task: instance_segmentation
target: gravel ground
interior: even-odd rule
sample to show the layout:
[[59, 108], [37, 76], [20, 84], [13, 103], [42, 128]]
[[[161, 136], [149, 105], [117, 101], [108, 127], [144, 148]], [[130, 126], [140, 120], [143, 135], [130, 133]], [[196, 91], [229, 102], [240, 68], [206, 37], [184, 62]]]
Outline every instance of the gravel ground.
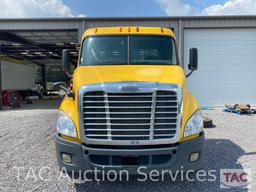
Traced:
[[[181, 191], [219, 191], [219, 178], [215, 181], [202, 182], [198, 181], [192, 182], [180, 180], [173, 182], [168, 178], [164, 181], [155, 182], [151, 181], [142, 182], [138, 182], [136, 177], [132, 177], [129, 182], [124, 181], [110, 182], [112, 181], [98, 182], [87, 182], [83, 184], [74, 184], [67, 178], [58, 179], [60, 175], [57, 166], [55, 155], [55, 149], [53, 137], [56, 122], [58, 101], [45, 101], [42, 103], [37, 103], [27, 106], [20, 110], [12, 110], [0, 111], [0, 191], [113, 191], [133, 191]], [[205, 129], [206, 137], [206, 145], [204, 170], [216, 170], [217, 174], [221, 168], [247, 168], [251, 169], [253, 173], [256, 173], [256, 147], [255, 143], [256, 127], [256, 115], [252, 116], [241, 116], [234, 114], [225, 113], [220, 110], [212, 110], [208, 111], [203, 111], [204, 115], [213, 119], [215, 126], [214, 128]], [[253, 174], [252, 191], [256, 191], [256, 185], [255, 174]], [[50, 179], [47, 181], [40, 180], [40, 174], [42, 178]], [[18, 176], [18, 172], [18, 166], [20, 171]], [[40, 167], [44, 167], [41, 172]]]

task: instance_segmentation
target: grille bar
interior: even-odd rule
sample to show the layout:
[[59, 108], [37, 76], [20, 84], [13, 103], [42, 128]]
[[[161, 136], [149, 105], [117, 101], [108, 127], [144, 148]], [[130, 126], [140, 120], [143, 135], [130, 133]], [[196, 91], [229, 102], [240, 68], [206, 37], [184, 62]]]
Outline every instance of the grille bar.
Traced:
[[[150, 98], [153, 96], [149, 95], [114, 95], [112, 96], [110, 95], [107, 97], [112, 98], [128, 98], [126, 97], [135, 98]], [[104, 98], [101, 96], [84, 96], [84, 98]]]
[[[144, 119], [142, 120], [148, 119], [148, 120], [152, 118], [143, 118], [145, 117], [141, 118], [137, 118], [139, 117], [135, 118], [124, 118], [126, 117], [122, 118], [112, 118], [108, 117], [108, 118], [103, 117], [105, 118], [101, 117], [96, 118], [98, 117], [89, 117], [85, 119], [88, 120], [104, 120], [108, 119], [115, 120], [139, 120]], [[158, 118], [156, 119], [160, 119], [162, 118]], [[164, 119], [166, 119], [165, 117]]]
[[[148, 135], [143, 135], [139, 134], [137, 135], [111, 135], [111, 137], [130, 137], [128, 138], [133, 137], [148, 137]], [[94, 134], [87, 134], [87, 137], [106, 137], [106, 135]]]
[[156, 99], [156, 91], [154, 91], [153, 94], [151, 109], [152, 111], [151, 115], [150, 128], [150, 139], [151, 141], [154, 137], [154, 125], [155, 113]]
[[[151, 109], [151, 107], [144, 106], [138, 107], [139, 106], [133, 107], [127, 106], [124, 108], [131, 109], [145, 109], [146, 108]], [[87, 109], [91, 109], [92, 107], [92, 109], [99, 108], [105, 108], [105, 106], [88, 106], [83, 108]], [[120, 109], [121, 107], [121, 109], [125, 107], [122, 106], [110, 106], [111, 109]], [[162, 107], [157, 107], [160, 108]]]
[[[109, 106], [110, 109], [124, 109], [122, 108], [131, 109], [150, 109], [153, 107], [149, 106], [140, 106], [142, 107], [138, 106], [133, 107], [127, 106]], [[86, 106], [88, 107], [84, 107], [84, 109], [105, 109], [105, 106]], [[178, 107], [172, 106], [157, 106], [154, 108], [159, 109], [163, 109], [161, 108], [168, 109], [174, 109]]]
[[[128, 138], [133, 137], [137, 137], [135, 138], [140, 137], [149, 137], [149, 135], [143, 135], [140, 134], [136, 135], [111, 135], [111, 137], [130, 137]], [[94, 134], [87, 134], [87, 137], [106, 137], [106, 135]], [[158, 135], [156, 136], [158, 137], [173, 136], [176, 134], [160, 134]]]
[[[114, 131], [150, 131], [147, 129], [114, 129]], [[86, 129], [86, 131], [106, 131], [106, 129]], [[164, 129], [157, 129], [157, 131], [162, 131], [173, 130], [171, 129], [168, 128]]]
[[[148, 119], [152, 119], [150, 118], [143, 118], [145, 117], [141, 118], [136, 117], [134, 118], [127, 118], [123, 117], [125, 118], [110, 118], [113, 120], [133, 120]], [[155, 120], [159, 120], [174, 119], [178, 119], [175, 117], [156, 117]], [[97, 117], [88, 117], [85, 119], [90, 120], [98, 120], [103, 119], [107, 119], [109, 118]]]
[[[134, 125], [132, 124], [127, 124], [121, 123], [123, 124], [119, 123], [121, 124], [113, 123], [85, 123], [85, 127], [87, 125], [112, 125], [121, 126], [125, 126]], [[150, 123], [143, 123], [145, 124], [141, 123], [139, 123], [137, 124], [136, 125], [140, 124], [138, 125], [150, 125]]]
[[[151, 112], [84, 112], [84, 114], [136, 114], [134, 115], [139, 114], [151, 114]], [[154, 112], [157, 114], [175, 114], [178, 112]]]
[[105, 105], [106, 116], [107, 126], [107, 136], [108, 140], [111, 140], [111, 127], [110, 120], [109, 109], [108, 96], [106, 92], [104, 92], [104, 97], [105, 101], [107, 101]]

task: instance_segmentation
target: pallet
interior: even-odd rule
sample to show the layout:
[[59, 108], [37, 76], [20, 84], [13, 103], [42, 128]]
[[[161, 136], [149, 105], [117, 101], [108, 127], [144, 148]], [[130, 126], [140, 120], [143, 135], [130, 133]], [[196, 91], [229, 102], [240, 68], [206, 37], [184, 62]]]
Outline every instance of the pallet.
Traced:
[[222, 110], [225, 112], [227, 112], [234, 113], [238, 115], [246, 115], [255, 114], [256, 112], [256, 111], [239, 111], [232, 109], [230, 109], [226, 108]]

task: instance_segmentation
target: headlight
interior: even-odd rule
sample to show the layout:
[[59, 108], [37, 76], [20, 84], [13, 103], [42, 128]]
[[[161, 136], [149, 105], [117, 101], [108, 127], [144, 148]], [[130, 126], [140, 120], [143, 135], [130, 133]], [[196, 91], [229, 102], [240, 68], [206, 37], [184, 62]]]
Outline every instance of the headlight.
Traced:
[[185, 137], [202, 132], [203, 128], [203, 119], [201, 115], [201, 113], [199, 110], [193, 114], [187, 122], [185, 128], [184, 133], [184, 137]]
[[58, 133], [71, 137], [77, 138], [77, 135], [75, 126], [73, 122], [64, 112], [60, 111], [59, 114], [59, 115], [57, 123], [57, 129]]

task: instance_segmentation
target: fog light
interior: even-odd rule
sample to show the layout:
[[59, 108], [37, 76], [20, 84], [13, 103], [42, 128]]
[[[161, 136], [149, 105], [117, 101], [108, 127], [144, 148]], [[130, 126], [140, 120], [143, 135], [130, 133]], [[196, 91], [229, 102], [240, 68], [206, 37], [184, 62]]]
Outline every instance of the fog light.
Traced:
[[193, 162], [198, 160], [199, 158], [199, 154], [197, 151], [196, 153], [192, 153], [190, 156], [190, 162]]
[[64, 162], [69, 163], [73, 162], [72, 161], [72, 159], [71, 155], [65, 153], [61, 153], [63, 154], [61, 155]]

